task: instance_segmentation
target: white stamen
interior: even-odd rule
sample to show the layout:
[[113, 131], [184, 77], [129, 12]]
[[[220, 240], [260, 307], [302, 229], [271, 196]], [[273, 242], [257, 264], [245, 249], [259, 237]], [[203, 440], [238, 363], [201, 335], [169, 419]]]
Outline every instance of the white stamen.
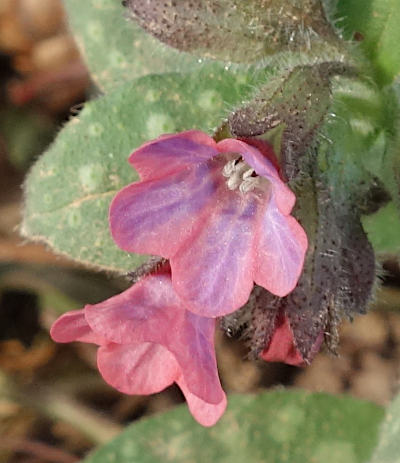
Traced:
[[243, 160], [239, 161], [241, 158], [233, 159], [227, 162], [222, 171], [223, 176], [227, 178], [226, 184], [229, 190], [234, 190], [238, 189], [242, 193], [246, 193], [256, 188], [259, 184], [260, 179], [256, 174], [254, 177], [254, 169], [252, 168]]
[[234, 173], [237, 160], [236, 159], [232, 159], [234, 160], [229, 161], [224, 167], [222, 172], [223, 176], [228, 178]]
[[233, 190], [237, 189], [240, 185], [242, 181], [241, 174], [239, 171], [234, 171], [228, 179], [226, 183], [229, 189], [232, 190]]
[[239, 191], [242, 193], [246, 193], [255, 189], [259, 184], [259, 177], [249, 177], [245, 179], [244, 179], [240, 185], [239, 187]]
[[247, 170], [243, 173], [242, 179], [243, 177], [243, 180], [248, 179], [246, 178], [251, 177], [254, 172], [255, 172], [254, 169], [251, 168]]

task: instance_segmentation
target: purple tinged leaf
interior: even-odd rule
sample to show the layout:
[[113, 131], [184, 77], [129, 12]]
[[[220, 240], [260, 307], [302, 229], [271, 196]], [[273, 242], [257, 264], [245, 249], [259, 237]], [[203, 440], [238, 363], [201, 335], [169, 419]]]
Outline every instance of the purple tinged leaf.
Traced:
[[175, 48], [204, 57], [236, 62], [252, 62], [280, 51], [288, 47], [292, 49], [309, 48], [312, 41], [320, 36], [333, 40], [337, 40], [325, 16], [320, 0], [204, 0], [200, 1], [188, 0], [126, 0], [125, 4], [135, 21], [143, 28], [161, 41]]

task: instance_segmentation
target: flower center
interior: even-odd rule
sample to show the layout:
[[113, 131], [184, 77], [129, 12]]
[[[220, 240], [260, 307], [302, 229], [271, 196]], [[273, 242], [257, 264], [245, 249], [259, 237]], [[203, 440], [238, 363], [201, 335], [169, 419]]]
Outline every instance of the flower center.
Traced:
[[226, 163], [222, 171], [223, 176], [227, 178], [226, 183], [229, 190], [234, 190], [238, 189], [242, 193], [246, 193], [255, 189], [259, 185], [260, 181], [260, 177], [255, 173], [254, 169], [249, 166], [241, 157], [231, 160]]

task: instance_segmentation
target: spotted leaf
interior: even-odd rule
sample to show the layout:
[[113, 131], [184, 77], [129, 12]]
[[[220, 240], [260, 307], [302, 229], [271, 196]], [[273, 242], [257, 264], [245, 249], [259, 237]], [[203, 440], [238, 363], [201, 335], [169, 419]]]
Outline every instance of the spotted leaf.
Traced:
[[134, 20], [153, 36], [172, 47], [204, 57], [236, 62], [253, 62], [267, 56], [281, 51], [289, 47], [295, 49], [310, 48], [312, 42], [320, 36], [335, 40], [334, 34], [325, 17], [320, 0], [249, 0], [245, 1], [235, 0], [206, 0], [202, 1], [182, 0], [126, 0], [125, 3]]

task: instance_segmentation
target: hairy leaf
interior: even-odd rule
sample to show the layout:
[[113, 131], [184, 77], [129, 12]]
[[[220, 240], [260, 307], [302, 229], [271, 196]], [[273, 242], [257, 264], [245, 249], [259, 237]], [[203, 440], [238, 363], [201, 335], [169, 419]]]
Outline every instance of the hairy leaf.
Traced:
[[125, 4], [138, 24], [155, 37], [172, 47], [204, 57], [236, 62], [253, 62], [267, 56], [289, 48], [309, 48], [318, 35], [336, 41], [334, 34], [325, 18], [320, 0], [205, 0], [201, 1], [185, 0], [126, 0]]
[[175, 50], [161, 45], [155, 38], [143, 31], [143, 29], [127, 20], [125, 11], [120, 1], [116, 0], [65, 0], [64, 3], [67, 11], [69, 24], [93, 78], [96, 84], [103, 90], [108, 90], [120, 84], [148, 74], [183, 71], [193, 71], [201, 66], [197, 59], [185, 54], [181, 54]]

